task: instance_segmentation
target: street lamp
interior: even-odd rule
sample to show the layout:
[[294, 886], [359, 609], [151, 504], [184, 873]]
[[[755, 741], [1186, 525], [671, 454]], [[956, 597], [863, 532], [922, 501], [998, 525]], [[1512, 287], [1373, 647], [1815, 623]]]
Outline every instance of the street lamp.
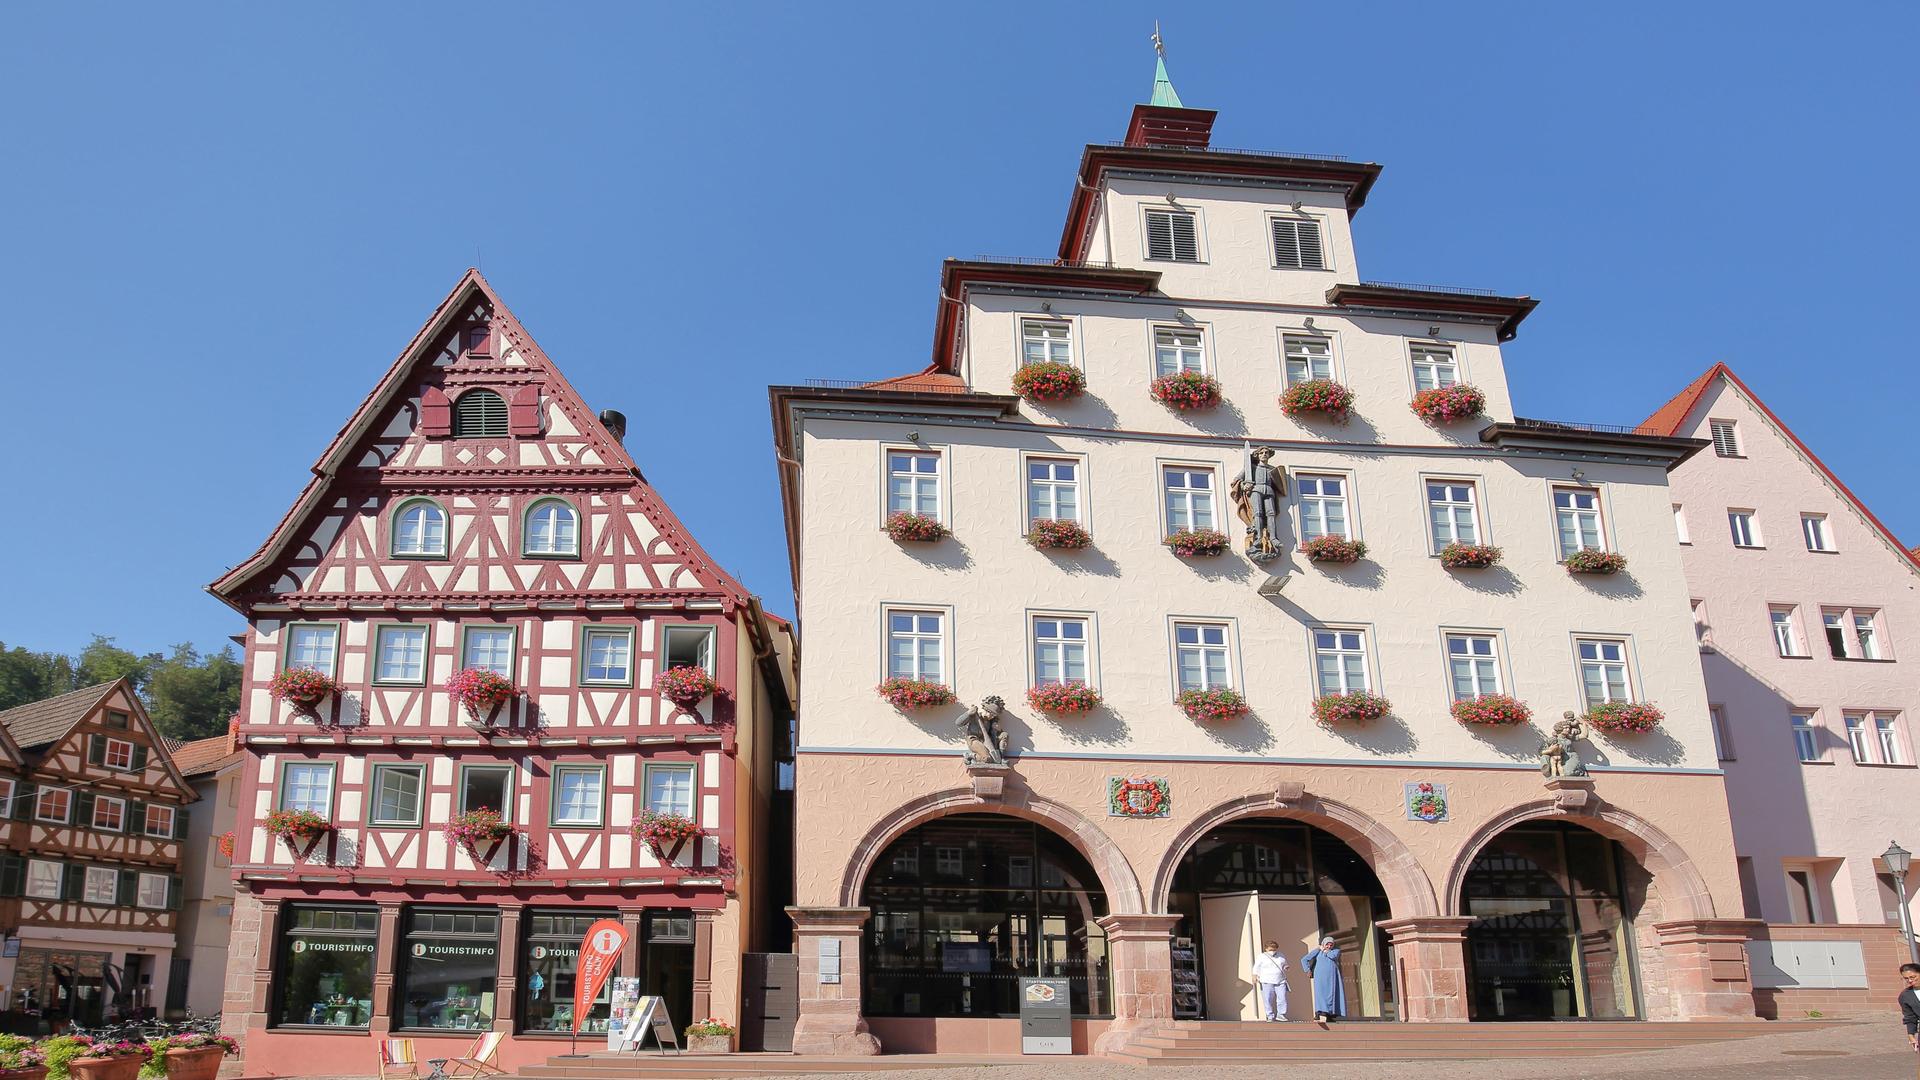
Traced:
[[1905, 879], [1908, 872], [1912, 853], [1900, 847], [1897, 842], [1892, 842], [1882, 856], [1895, 883], [1898, 900], [1900, 923], [1909, 951], [1911, 963], [1920, 963], [1920, 945], [1916, 944], [1908, 911]]

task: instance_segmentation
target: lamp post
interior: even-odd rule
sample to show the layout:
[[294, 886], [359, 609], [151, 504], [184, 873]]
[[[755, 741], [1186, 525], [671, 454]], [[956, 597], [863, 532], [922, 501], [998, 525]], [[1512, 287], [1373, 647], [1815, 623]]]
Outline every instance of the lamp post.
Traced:
[[1900, 847], [1897, 842], [1891, 842], [1889, 848], [1881, 855], [1894, 879], [1898, 899], [1900, 924], [1908, 947], [1911, 962], [1920, 964], [1920, 944], [1916, 944], [1908, 911], [1905, 879], [1909, 868], [1912, 853]]

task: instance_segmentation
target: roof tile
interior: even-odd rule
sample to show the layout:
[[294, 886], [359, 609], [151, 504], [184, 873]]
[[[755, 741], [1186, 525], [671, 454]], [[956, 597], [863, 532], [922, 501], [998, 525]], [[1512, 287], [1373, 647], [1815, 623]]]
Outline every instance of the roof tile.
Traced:
[[0, 712], [0, 722], [23, 750], [47, 745], [59, 740], [106, 696], [121, 684], [117, 681], [86, 688]]

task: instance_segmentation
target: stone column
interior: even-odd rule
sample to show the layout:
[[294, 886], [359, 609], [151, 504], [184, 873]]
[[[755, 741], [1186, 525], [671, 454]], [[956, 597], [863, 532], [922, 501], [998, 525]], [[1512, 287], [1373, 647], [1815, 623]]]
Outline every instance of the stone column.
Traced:
[[712, 1015], [712, 980], [713, 926], [715, 913], [710, 911], [699, 911], [694, 913], [694, 934], [691, 1007], [692, 1016], [687, 1019], [689, 1023]]
[[517, 1008], [518, 973], [524, 906], [519, 904], [502, 904], [500, 914], [500, 919], [493, 1029], [503, 1032], [513, 1032]]
[[1465, 959], [1465, 930], [1475, 920], [1470, 917], [1430, 916], [1380, 921], [1377, 926], [1388, 935], [1398, 985], [1400, 1018], [1409, 1022], [1463, 1022], [1469, 1019]]
[[616, 971], [620, 976], [641, 977], [640, 953], [643, 918], [643, 913], [639, 911], [623, 911], [620, 918], [626, 937]]
[[392, 1029], [393, 993], [395, 977], [395, 960], [398, 948], [401, 907], [400, 903], [381, 903], [378, 907], [378, 924], [371, 1004], [370, 1030], [376, 1037], [385, 1034]]
[[[795, 942], [799, 982], [799, 1013], [792, 1046], [795, 1054], [874, 1055], [881, 1053], [879, 1040], [869, 1031], [861, 1010], [861, 928], [871, 912], [865, 907], [790, 907], [786, 910], [796, 927]], [[837, 982], [822, 982], [821, 946], [828, 942], [838, 943], [840, 969]]]
[[1181, 917], [1171, 914], [1115, 914], [1097, 920], [1107, 936], [1114, 1021], [1094, 1045], [1094, 1053], [1109, 1054], [1125, 1048], [1141, 1036], [1171, 1023], [1174, 1018], [1170, 933]]
[[[257, 951], [257, 959], [252, 975], [252, 990], [248, 1027], [263, 1028], [268, 1025], [272, 983], [280, 956], [278, 945], [280, 920], [282, 915], [282, 900], [262, 898], [257, 900], [258, 918], [255, 940]], [[240, 908], [236, 900], [236, 911]]]
[[1766, 925], [1761, 920], [1708, 918], [1661, 922], [1653, 925], [1665, 966], [1677, 1019], [1751, 1019], [1757, 1014], [1744, 944]]

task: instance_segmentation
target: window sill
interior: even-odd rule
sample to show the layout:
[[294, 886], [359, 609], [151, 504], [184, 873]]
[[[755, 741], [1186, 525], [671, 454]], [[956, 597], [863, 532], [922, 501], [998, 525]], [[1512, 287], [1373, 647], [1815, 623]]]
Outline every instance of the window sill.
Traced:
[[426, 686], [425, 681], [392, 681], [374, 680], [369, 685], [373, 688], [383, 688], [418, 689]]
[[418, 822], [406, 823], [370, 821], [365, 824], [368, 829], [394, 830], [415, 830], [424, 828], [423, 824]]
[[622, 682], [582, 682], [577, 685], [579, 689], [634, 689], [634, 683], [629, 680]]
[[1811, 660], [1815, 658], [1810, 654], [1777, 654], [1777, 658], [1791, 660]]
[[554, 552], [550, 553], [530, 552], [522, 552], [521, 558], [553, 561], [566, 560], [580, 560], [580, 555], [576, 552]]
[[307, 1035], [312, 1034], [326, 1034], [364, 1038], [370, 1030], [369, 1026], [281, 1024], [267, 1028], [268, 1033], [285, 1032]]
[[1889, 664], [1897, 662], [1892, 658], [1877, 658], [1842, 656], [1832, 656], [1832, 660], [1856, 663], [1879, 664]]
[[1881, 769], [1913, 769], [1920, 768], [1920, 765], [1904, 763], [1876, 762], [1855, 760], [1854, 766]]
[[440, 560], [445, 561], [449, 557], [443, 553], [408, 553], [390, 552], [388, 557], [396, 559], [414, 560], [421, 561]]
[[1766, 545], [1745, 545], [1736, 543], [1732, 546], [1737, 550], [1753, 550], [1755, 551], [1766, 550]]
[[1808, 760], [1802, 759], [1798, 763], [1802, 765], [1825, 766], [1832, 766], [1837, 763], [1830, 759]]
[[1809, 554], [1837, 555], [1841, 553], [1834, 549], [1811, 549], [1807, 549]]

